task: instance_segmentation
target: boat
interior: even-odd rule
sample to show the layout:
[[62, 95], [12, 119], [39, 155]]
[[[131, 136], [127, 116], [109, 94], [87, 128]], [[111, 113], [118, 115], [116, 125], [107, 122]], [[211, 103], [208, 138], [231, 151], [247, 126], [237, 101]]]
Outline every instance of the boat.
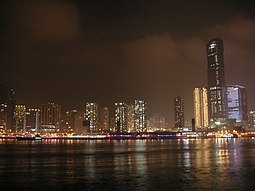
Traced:
[[19, 140], [42, 140], [41, 136], [38, 134], [34, 135], [36, 136], [16, 136], [16, 139]]

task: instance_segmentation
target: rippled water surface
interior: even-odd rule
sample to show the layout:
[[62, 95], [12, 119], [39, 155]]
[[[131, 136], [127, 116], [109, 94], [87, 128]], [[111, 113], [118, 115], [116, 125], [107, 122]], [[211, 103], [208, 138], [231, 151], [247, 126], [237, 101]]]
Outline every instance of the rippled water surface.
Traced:
[[251, 139], [202, 139], [200, 140], [139, 140], [133, 141], [81, 140], [61, 140], [30, 141], [0, 140], [0, 190], [109, 190], [221, 190], [255, 190], [255, 142]]

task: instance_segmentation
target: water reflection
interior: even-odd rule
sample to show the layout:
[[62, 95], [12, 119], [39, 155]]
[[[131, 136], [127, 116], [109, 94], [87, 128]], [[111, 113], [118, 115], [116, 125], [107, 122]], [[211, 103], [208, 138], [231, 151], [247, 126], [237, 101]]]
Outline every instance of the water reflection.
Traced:
[[21, 187], [28, 189], [35, 189], [37, 185], [42, 185], [44, 190], [51, 189], [60, 190], [65, 188], [79, 190], [114, 190], [155, 190], [159, 189], [172, 190], [221, 190], [232, 189], [239, 190], [247, 189], [247, 185], [254, 185], [253, 180], [255, 177], [255, 161], [254, 163], [255, 151], [254, 140], [236, 139], [182, 139], [178, 140], [145, 140], [113, 141], [105, 140], [91, 141], [79, 140], [48, 140], [40, 142], [12, 141], [0, 141], [0, 185], [4, 188], [17, 189]]

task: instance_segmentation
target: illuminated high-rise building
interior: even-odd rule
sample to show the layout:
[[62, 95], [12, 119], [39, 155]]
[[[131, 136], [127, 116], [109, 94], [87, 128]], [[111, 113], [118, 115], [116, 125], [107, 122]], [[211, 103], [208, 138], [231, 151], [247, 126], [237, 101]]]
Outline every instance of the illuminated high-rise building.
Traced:
[[15, 121], [15, 131], [18, 132], [25, 132], [26, 130], [26, 106], [24, 105], [15, 105], [14, 119]]
[[161, 116], [160, 119], [159, 123], [160, 121], [160, 130], [162, 131], [163, 130], [164, 131], [166, 127], [166, 120], [164, 116]]
[[151, 132], [158, 131], [164, 131], [166, 129], [167, 125], [167, 124], [166, 120], [164, 116], [160, 116], [158, 113], [154, 113], [150, 118], [148, 121], [147, 126], [147, 131]]
[[30, 108], [26, 110], [26, 115], [25, 119], [26, 123], [26, 131], [29, 132], [40, 132], [41, 130], [41, 124], [40, 109], [34, 108]]
[[153, 113], [155, 114], [151, 115], [148, 121], [147, 126], [147, 131], [152, 132], [156, 131], [160, 131], [160, 125], [161, 127], [160, 122], [160, 115], [157, 113]]
[[87, 102], [89, 103], [86, 103], [84, 116], [86, 132], [91, 132], [89, 133], [96, 132], [98, 131], [98, 122], [99, 118], [98, 120], [99, 115], [98, 104], [91, 102]]
[[110, 130], [110, 116], [109, 109], [106, 107], [104, 107], [104, 108], [100, 110], [100, 128], [102, 132], [109, 132]]
[[134, 122], [134, 105], [132, 104], [128, 105], [127, 106], [127, 126], [128, 132], [132, 132], [135, 131]]
[[206, 46], [207, 55], [208, 71], [208, 104], [209, 112], [210, 126], [213, 128], [223, 125], [226, 121], [226, 94], [225, 83], [224, 62], [224, 53], [223, 40], [219, 38], [215, 38], [208, 42]]
[[247, 112], [248, 114], [247, 105], [247, 96], [246, 92], [245, 87], [237, 85], [228, 85], [227, 87], [226, 85], [227, 105], [227, 118], [230, 120], [234, 121], [237, 126], [243, 126], [243, 128], [247, 125], [248, 119]]
[[184, 126], [184, 101], [182, 97], [179, 96], [174, 98], [174, 114], [175, 124], [175, 128], [180, 129], [182, 129]]
[[115, 126], [116, 128], [115, 121], [115, 117], [116, 116], [110, 118], [110, 132], [115, 132], [115, 128], [116, 130]]
[[195, 126], [197, 129], [207, 127], [209, 126], [208, 107], [208, 96], [207, 89], [204, 87], [200, 87], [202, 88], [195, 88], [193, 91], [194, 108]]
[[135, 131], [138, 132], [147, 132], [147, 126], [146, 109], [146, 102], [143, 100], [135, 100], [134, 107], [134, 119]]
[[64, 119], [63, 117], [64, 123], [64, 127], [63, 132], [67, 133], [82, 134], [83, 132], [83, 117], [81, 113], [79, 111], [75, 110], [72, 110], [65, 112]]
[[0, 85], [0, 132], [3, 131], [14, 132], [15, 130], [14, 120], [15, 104], [15, 93], [13, 89], [3, 85]]
[[44, 132], [58, 132], [60, 127], [60, 125], [61, 109], [60, 105], [54, 103], [48, 102], [47, 104], [43, 104], [41, 107], [41, 121], [42, 127], [41, 131]]
[[128, 131], [127, 126], [127, 104], [123, 102], [119, 102], [115, 103], [115, 129], [114, 131], [118, 133], [124, 133]]
[[250, 111], [248, 115], [249, 125], [249, 129], [253, 130], [254, 132], [255, 128], [255, 111], [253, 110], [251, 111]]

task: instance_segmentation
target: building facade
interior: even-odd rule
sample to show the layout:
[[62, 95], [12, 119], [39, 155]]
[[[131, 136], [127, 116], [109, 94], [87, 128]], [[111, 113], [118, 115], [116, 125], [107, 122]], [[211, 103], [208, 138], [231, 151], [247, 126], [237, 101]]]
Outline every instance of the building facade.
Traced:
[[114, 132], [119, 133], [124, 133], [128, 132], [127, 125], [127, 104], [123, 102], [119, 102], [115, 103], [115, 125]]
[[128, 132], [135, 132], [134, 116], [134, 106], [133, 104], [129, 104], [128, 106], [127, 104], [127, 126]]
[[49, 102], [47, 104], [43, 104], [41, 107], [41, 121], [42, 127], [41, 131], [44, 132], [58, 132], [60, 128], [60, 124], [61, 110], [61, 106], [57, 104]]
[[79, 111], [75, 110], [69, 110], [71, 111], [66, 111], [64, 117], [64, 125], [63, 132], [66, 133], [71, 133], [78, 134], [78, 135], [83, 133], [83, 117], [81, 113]]
[[248, 122], [249, 126], [249, 130], [253, 130], [254, 132], [255, 128], [255, 110], [253, 110], [249, 112], [248, 118], [249, 124]]
[[227, 87], [226, 85], [227, 104], [227, 116], [228, 120], [232, 121], [235, 125], [236, 126], [243, 126], [243, 127], [247, 126], [248, 122], [248, 117], [247, 100], [247, 96], [246, 92], [245, 87], [237, 85], [228, 85]]
[[208, 93], [206, 88], [204, 87], [200, 87], [202, 88], [195, 88], [193, 91], [194, 110], [195, 125], [197, 131], [198, 130], [203, 130], [209, 126], [208, 106]]
[[40, 132], [42, 128], [41, 125], [41, 114], [40, 109], [36, 108], [30, 108], [26, 110], [26, 118], [25, 116], [26, 122], [26, 131], [29, 132]]
[[15, 106], [15, 94], [14, 89], [8, 87], [4, 85], [0, 85], [0, 132], [15, 132], [14, 118]]
[[26, 130], [26, 106], [24, 105], [15, 105], [14, 119], [15, 123], [15, 132], [25, 132]]
[[174, 98], [174, 118], [175, 128], [181, 130], [184, 126], [184, 99], [181, 97], [179, 96]]
[[86, 129], [85, 132], [91, 132], [89, 133], [97, 132], [98, 130], [99, 113], [99, 109], [98, 104], [91, 102], [87, 102], [89, 103], [86, 103], [84, 115], [85, 129]]
[[147, 125], [146, 108], [146, 102], [143, 100], [135, 100], [134, 107], [134, 127], [136, 132], [147, 132]]
[[213, 128], [224, 125], [226, 121], [226, 94], [225, 83], [224, 60], [224, 51], [223, 40], [219, 38], [215, 38], [208, 42], [206, 46], [207, 55], [208, 73], [208, 105], [209, 111], [210, 127]]
[[110, 113], [108, 108], [106, 107], [104, 107], [104, 108], [100, 110], [100, 131], [103, 132], [110, 132]]

